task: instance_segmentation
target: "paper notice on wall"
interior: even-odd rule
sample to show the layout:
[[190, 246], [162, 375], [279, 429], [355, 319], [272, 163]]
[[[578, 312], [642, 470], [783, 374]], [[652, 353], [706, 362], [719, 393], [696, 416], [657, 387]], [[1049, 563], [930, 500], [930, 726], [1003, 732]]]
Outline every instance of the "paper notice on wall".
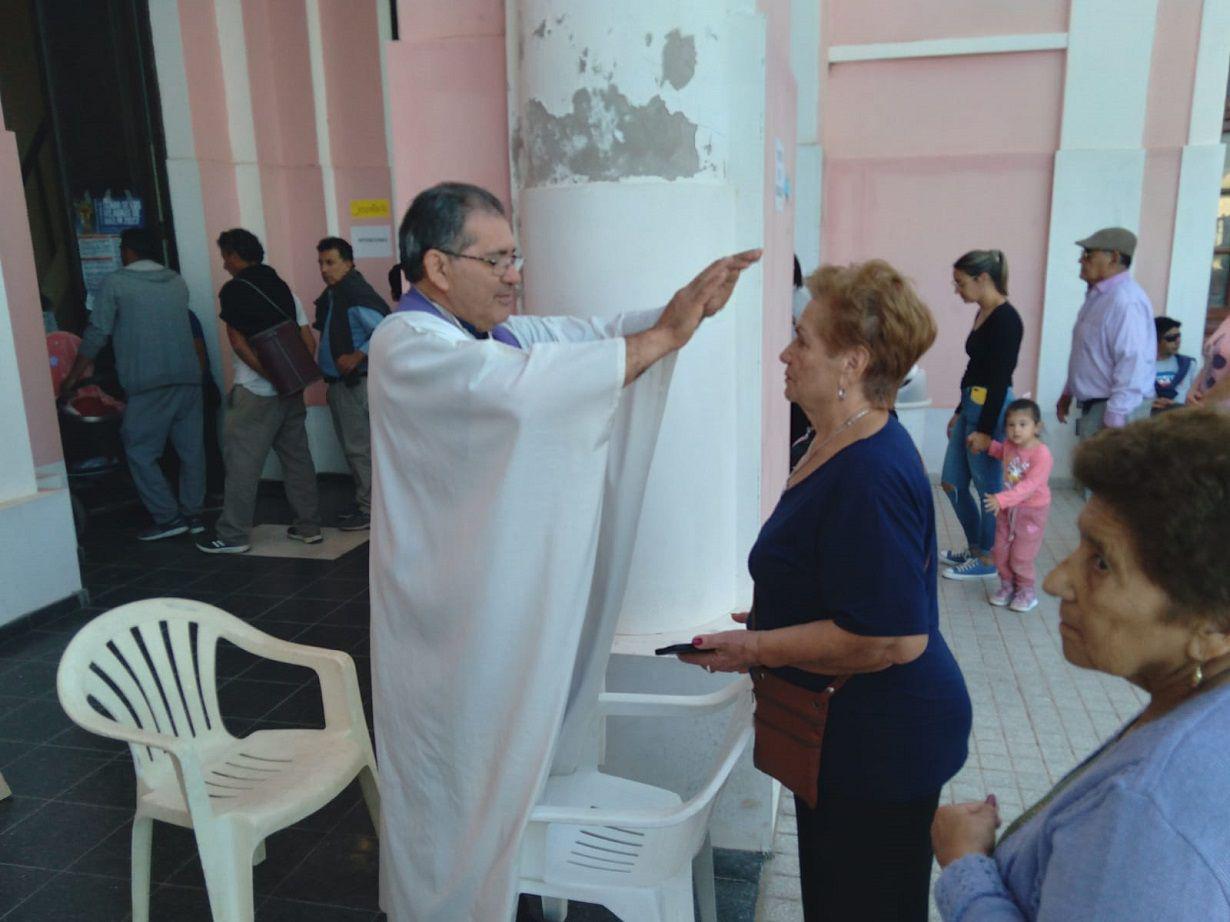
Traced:
[[122, 267], [120, 252], [120, 236], [111, 234], [80, 234], [78, 238], [79, 256], [87, 295], [86, 306], [88, 310], [92, 309], [94, 294], [107, 276]]
[[352, 225], [351, 230], [351, 241], [354, 253], [356, 259], [373, 258], [389, 258], [393, 257], [392, 234], [392, 229], [390, 225], [383, 224], [379, 225]]

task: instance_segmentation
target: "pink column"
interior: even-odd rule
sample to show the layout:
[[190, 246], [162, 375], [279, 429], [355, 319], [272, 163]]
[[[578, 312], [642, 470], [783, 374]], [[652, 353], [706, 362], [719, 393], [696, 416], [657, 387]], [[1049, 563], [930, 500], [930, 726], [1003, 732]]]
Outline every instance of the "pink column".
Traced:
[[34, 468], [62, 461], [63, 456], [56, 418], [41, 311], [37, 277], [15, 136], [0, 124], [0, 200], [6, 203], [0, 211], [0, 257], [20, 380]]

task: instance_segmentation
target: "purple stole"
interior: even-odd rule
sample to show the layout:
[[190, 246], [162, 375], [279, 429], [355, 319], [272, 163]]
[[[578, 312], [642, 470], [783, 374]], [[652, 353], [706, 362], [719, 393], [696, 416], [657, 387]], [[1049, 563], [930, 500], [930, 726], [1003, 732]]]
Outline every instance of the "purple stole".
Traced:
[[[401, 298], [396, 307], [396, 312], [409, 311], [416, 311], [428, 313], [441, 319], [448, 320], [439, 308], [423, 295], [412, 285], [409, 289]], [[496, 325], [490, 332], [490, 338], [507, 345], [519, 349], [523, 347], [514, 334], [503, 325]], [[463, 328], [477, 339], [483, 339], [488, 337], [478, 334], [475, 329], [460, 318], [456, 318]]]

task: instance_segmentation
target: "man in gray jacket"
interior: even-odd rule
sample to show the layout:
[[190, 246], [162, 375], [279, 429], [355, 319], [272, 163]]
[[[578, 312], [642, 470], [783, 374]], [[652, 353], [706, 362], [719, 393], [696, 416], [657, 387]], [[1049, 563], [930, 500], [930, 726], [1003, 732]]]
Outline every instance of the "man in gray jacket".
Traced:
[[[200, 533], [205, 529], [199, 517], [205, 489], [205, 467], [203, 441], [203, 401], [200, 369], [188, 318], [188, 289], [180, 275], [157, 262], [158, 250], [154, 236], [146, 229], [128, 229], [121, 235], [121, 256], [124, 267], [105, 278], [95, 297], [95, 304], [75, 362], [63, 385], [70, 390], [110, 337], [113, 342], [119, 379], [128, 397], [121, 432], [129, 468], [140, 499], [153, 519], [153, 525], [137, 533], [140, 540], [151, 541], [189, 532]], [[179, 496], [177, 500], [158, 465], [169, 437], [180, 459]]]

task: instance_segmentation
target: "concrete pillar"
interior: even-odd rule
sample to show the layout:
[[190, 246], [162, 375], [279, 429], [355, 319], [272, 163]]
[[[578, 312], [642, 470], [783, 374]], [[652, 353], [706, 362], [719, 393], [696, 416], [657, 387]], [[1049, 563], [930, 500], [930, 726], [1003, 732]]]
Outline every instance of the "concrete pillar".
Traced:
[[[613, 28], [607, 7], [550, 0], [522, 0], [512, 8], [508, 39], [513, 206], [522, 249], [529, 257], [525, 277], [525, 308], [530, 313], [604, 316], [664, 305], [674, 291], [715, 256], [761, 244], [763, 130], [758, 123], [764, 102], [756, 100], [751, 110], [740, 106], [740, 88], [763, 82], [763, 50], [746, 58], [742, 43], [747, 25], [764, 35], [752, 3], [729, 0], [720, 11], [707, 3], [640, 0], [620, 7], [620, 27]], [[759, 522], [759, 464], [741, 464], [739, 446], [759, 440], [759, 374], [743, 388], [739, 372], [759, 366], [759, 336], [746, 327], [761, 303], [759, 272], [744, 279], [728, 311], [706, 324], [681, 355], [650, 480], [620, 633], [685, 635], [748, 601], [745, 558]], [[755, 162], [754, 177], [743, 171], [748, 160]]]
[[[766, 20], [753, 1], [633, 0], [620, 6], [616, 25], [607, 6], [552, 0], [519, 0], [508, 5], [509, 121], [514, 223], [526, 255], [525, 308], [529, 313], [604, 316], [664, 305], [672, 293], [715, 257], [775, 239], [772, 198], [773, 142], [766, 105]], [[781, 483], [775, 452], [764, 450], [762, 432], [777, 437], [773, 412], [785, 413], [779, 366], [769, 360], [789, 326], [789, 297], [768, 304], [764, 274], [759, 268], [746, 274], [728, 310], [705, 324], [679, 358], [647, 492], [627, 593], [607, 679], [611, 690], [696, 694], [729, 680], [651, 656], [653, 647], [731, 625], [727, 615], [751, 602], [746, 559], [763, 517], [762, 482]], [[680, 791], [695, 790], [721, 728], [708, 721], [625, 721], [608, 725], [604, 763], [609, 771]], [[733, 776], [711, 822], [714, 843], [726, 847], [765, 851], [771, 841], [776, 785], [751, 768], [749, 757]]]

